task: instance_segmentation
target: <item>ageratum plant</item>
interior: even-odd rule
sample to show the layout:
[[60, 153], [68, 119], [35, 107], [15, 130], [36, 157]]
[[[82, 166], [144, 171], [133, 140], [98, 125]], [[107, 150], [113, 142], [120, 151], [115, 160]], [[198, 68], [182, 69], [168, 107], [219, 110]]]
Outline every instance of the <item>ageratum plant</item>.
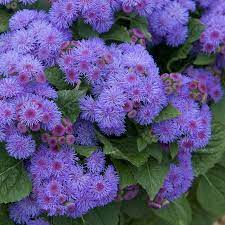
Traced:
[[225, 213], [225, 152], [225, 101], [224, 97], [225, 39], [225, 3], [221, 0], [55, 0], [0, 0], [0, 208], [0, 225], [81, 225], [210, 225]]

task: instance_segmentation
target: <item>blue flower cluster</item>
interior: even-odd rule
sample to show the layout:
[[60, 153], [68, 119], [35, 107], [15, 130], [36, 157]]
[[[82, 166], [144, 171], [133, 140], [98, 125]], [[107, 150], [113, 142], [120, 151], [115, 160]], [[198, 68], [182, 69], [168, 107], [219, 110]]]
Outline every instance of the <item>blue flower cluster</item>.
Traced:
[[[225, 18], [224, 14], [225, 10], [225, 2], [222, 0], [217, 0], [215, 1], [201, 1], [200, 3], [206, 8], [205, 12], [201, 18], [202, 23], [205, 25], [205, 30], [202, 34], [200, 41], [200, 42], [202, 46], [202, 50], [207, 53], [215, 53], [216, 51], [220, 51], [219, 47], [225, 46]], [[223, 53], [223, 48], [221, 50]]]
[[[98, 38], [76, 41], [72, 41], [72, 33], [69, 28], [73, 22], [81, 18], [100, 33], [107, 32], [114, 24], [114, 14], [120, 10], [128, 14], [133, 12], [148, 19], [149, 29], [153, 37], [154, 45], [163, 41], [173, 47], [182, 44], [187, 38], [189, 14], [195, 10], [196, 1], [186, 0], [59, 0], [53, 1], [49, 12], [24, 9], [16, 12], [9, 21], [9, 31], [0, 36], [0, 141], [5, 143], [8, 154], [17, 159], [26, 159], [26, 167], [33, 185], [32, 193], [24, 199], [10, 205], [10, 216], [17, 224], [36, 225], [49, 225], [39, 217], [44, 212], [50, 216], [63, 215], [75, 218], [81, 216], [96, 207], [106, 205], [117, 197], [119, 178], [113, 166], [107, 165], [104, 153], [99, 148], [82, 162], [74, 152], [72, 145], [98, 146], [95, 134], [95, 124], [106, 136], [120, 136], [126, 133], [127, 120], [142, 126], [151, 126], [152, 133], [161, 145], [178, 144], [178, 163], [172, 164], [161, 189], [154, 199], [149, 200], [149, 206], [159, 208], [167, 201], [172, 201], [188, 190], [194, 177], [191, 162], [192, 154], [207, 145], [211, 137], [211, 124], [212, 116], [208, 103], [217, 102], [222, 98], [223, 92], [219, 78], [215, 76], [209, 70], [190, 67], [182, 73], [159, 74], [159, 69], [144, 46], [134, 43], [145, 40], [142, 32], [134, 27], [130, 32], [134, 39], [129, 43], [106, 45], [102, 39]], [[56, 104], [57, 92], [48, 82], [45, 75], [45, 69], [57, 65], [65, 75], [65, 79], [70, 85], [78, 87], [83, 80], [89, 85], [88, 94], [80, 100], [80, 113], [74, 125], [66, 118], [62, 118], [62, 114]], [[204, 52], [211, 53], [219, 49], [225, 56], [225, 20], [224, 13], [225, 5], [222, 0], [217, 0], [220, 6], [212, 7], [212, 1], [204, 1], [198, 0], [199, 4], [206, 8], [206, 13], [201, 19], [206, 28], [200, 39]], [[177, 117], [159, 122], [154, 120], [169, 104], [180, 113]], [[125, 189], [123, 199], [128, 200], [133, 198], [139, 193], [139, 185], [133, 185]], [[35, 132], [42, 139], [39, 147], [35, 141]], [[36, 2], [34, 0], [20, 0], [24, 4]], [[9, 4], [10, 0], [0, 0], [0, 4]]]
[[149, 207], [154, 208], [160, 208], [165, 205], [168, 201], [172, 201], [180, 197], [183, 193], [187, 192], [192, 183], [193, 179], [194, 179], [192, 167], [191, 162], [191, 153], [187, 151], [183, 150], [180, 150], [178, 154], [178, 165], [172, 164], [171, 164], [169, 173], [168, 174], [161, 189], [155, 198], [154, 201], [149, 200], [148, 205]]
[[[24, 10], [15, 14], [10, 20], [9, 24], [11, 31], [0, 36], [0, 44], [3, 48], [0, 48], [0, 76], [1, 74], [0, 84], [0, 140], [6, 142], [6, 149], [10, 155], [18, 159], [25, 159], [31, 156], [35, 151], [36, 145], [31, 134], [34, 132], [38, 132], [42, 129], [46, 131], [50, 131], [56, 126], [61, 123], [61, 113], [54, 101], [57, 97], [57, 93], [47, 82], [44, 71], [47, 65], [54, 63], [56, 53], [59, 54], [61, 44], [66, 40], [66, 36], [51, 25], [46, 19], [46, 14], [42, 12]], [[40, 53], [45, 49], [51, 52], [48, 56], [44, 51], [42, 56]]]
[[219, 79], [211, 74], [210, 72], [203, 69], [195, 69], [191, 67], [187, 69], [184, 76], [178, 73], [164, 74], [161, 76], [165, 86], [165, 90], [168, 96], [168, 101], [181, 113], [178, 117], [158, 123], [154, 123], [152, 126], [153, 133], [157, 136], [160, 143], [168, 145], [174, 142], [178, 142], [178, 160], [179, 164], [177, 165], [172, 164], [163, 186], [154, 200], [152, 198], [149, 202], [149, 206], [159, 208], [168, 201], [172, 201], [180, 196], [188, 190], [192, 183], [193, 177], [194, 179], [191, 163], [191, 154], [207, 145], [211, 137], [211, 123], [212, 115], [207, 103], [213, 100], [216, 102], [222, 98], [223, 94], [222, 88]]
[[[75, 143], [84, 144], [84, 139], [85, 131], [91, 127], [88, 122], [80, 120], [81, 126], [78, 121], [74, 126], [68, 119], [63, 118], [59, 109], [54, 101], [57, 97], [57, 92], [47, 81], [45, 74], [45, 69], [54, 65], [59, 58], [63, 51], [63, 46], [69, 41], [71, 36], [69, 31], [65, 30], [60, 30], [51, 24], [46, 13], [33, 10], [23, 10], [18, 12], [10, 19], [9, 23], [10, 31], [0, 36], [0, 73], [1, 77], [0, 82], [0, 141], [5, 143], [6, 149], [10, 156], [19, 159], [28, 159], [27, 169], [32, 181], [33, 186], [33, 190], [30, 196], [10, 206], [10, 216], [16, 223], [29, 225], [38, 224], [49, 224], [41, 219], [34, 220], [42, 213], [45, 212], [52, 216], [55, 215], [65, 215], [73, 217], [77, 217], [86, 213], [91, 209], [97, 206], [102, 206], [110, 202], [116, 197], [118, 188], [118, 177], [115, 169], [111, 166], [105, 166], [105, 159], [104, 155], [101, 151], [97, 151], [90, 156], [83, 165], [74, 154], [74, 149], [68, 146]], [[38, 147], [33, 136], [34, 133], [40, 134], [42, 142], [47, 144]], [[96, 143], [94, 136], [89, 136], [85, 139], [89, 139], [88, 144]]]
[[119, 178], [113, 166], [106, 166], [105, 157], [102, 151], [99, 150], [94, 152], [90, 157], [88, 157], [83, 165], [81, 163], [74, 153], [74, 149], [65, 145], [58, 151], [51, 150], [46, 146], [42, 145], [36, 152], [31, 159], [30, 165], [28, 165], [28, 170], [31, 175], [33, 186], [32, 194], [28, 197], [10, 206], [10, 216], [17, 224], [35, 224], [34, 221], [30, 222], [30, 220], [39, 216], [42, 212], [46, 212], [50, 216], [61, 215], [65, 215], [76, 218], [81, 216], [86, 213], [91, 209], [97, 206], [103, 206], [115, 199], [117, 195]]
[[188, 32], [187, 25], [189, 18], [189, 13], [195, 10], [195, 1], [191, 0], [136, 0], [95, 0], [87, 1], [60, 0], [53, 3], [50, 12], [50, 19], [55, 26], [61, 29], [63, 28], [67, 28], [75, 21], [81, 17], [84, 21], [84, 22], [91, 25], [94, 29], [100, 33], [107, 32], [111, 28], [114, 23], [114, 13], [121, 10], [128, 14], [133, 12], [141, 16], [148, 18], [149, 24], [149, 29], [153, 36], [154, 43], [157, 43], [165, 39], [167, 43], [172, 46], [177, 46], [181, 44], [185, 41]]
[[[27, 5], [28, 4], [32, 4], [36, 2], [38, 0], [19, 0], [20, 3]], [[0, 0], [0, 5], [6, 5], [14, 1], [12, 0]]]
[[125, 132], [125, 118], [127, 116], [142, 125], [149, 125], [167, 103], [165, 94], [163, 90], [163, 85], [159, 75], [158, 69], [155, 64], [152, 58], [148, 53], [141, 45], [124, 44], [118, 45], [106, 46], [102, 40], [94, 38], [77, 42], [72, 50], [66, 51], [58, 61], [60, 68], [65, 72], [68, 82], [75, 85], [83, 75], [90, 84], [92, 88], [92, 96], [87, 96], [81, 100], [80, 107], [82, 111], [81, 117], [92, 122], [96, 122], [102, 131], [109, 135], [113, 134], [119, 136]]

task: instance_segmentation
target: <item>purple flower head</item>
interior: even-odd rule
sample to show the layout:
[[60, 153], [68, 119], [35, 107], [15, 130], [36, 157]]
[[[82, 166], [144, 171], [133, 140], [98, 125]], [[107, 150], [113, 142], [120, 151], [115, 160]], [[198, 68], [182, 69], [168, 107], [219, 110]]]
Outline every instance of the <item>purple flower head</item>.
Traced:
[[10, 19], [9, 22], [9, 26], [12, 31], [17, 30], [23, 28], [25, 28], [31, 23], [35, 20], [43, 19], [47, 17], [46, 13], [44, 11], [40, 11], [24, 9], [24, 10], [17, 11]]
[[92, 26], [96, 30], [100, 33], [106, 32], [110, 29], [113, 24], [113, 21], [112, 10], [110, 6], [111, 5], [106, 2], [108, 1], [98, 0], [92, 0], [92, 1], [88, 3], [85, 7], [83, 7], [81, 11], [84, 21]]
[[169, 143], [175, 141], [182, 133], [180, 129], [179, 130], [179, 126], [176, 121], [177, 120], [169, 120], [164, 122], [158, 123], [153, 125], [153, 131], [155, 135], [159, 138], [160, 142], [167, 143]]
[[191, 154], [185, 151], [181, 150], [179, 150], [178, 157], [179, 165], [171, 164], [169, 172], [166, 177], [163, 185], [153, 202], [157, 204], [162, 205], [165, 200], [172, 201], [182, 196], [190, 187], [194, 178], [193, 173], [191, 162]]
[[32, 126], [37, 124], [42, 121], [43, 116], [43, 112], [42, 109], [40, 109], [39, 105], [30, 101], [31, 102], [28, 102], [24, 103], [20, 109], [19, 114], [19, 118], [22, 123], [28, 126]]
[[41, 211], [38, 205], [35, 200], [31, 197], [27, 197], [18, 202], [12, 204], [9, 209], [10, 218], [16, 223], [21, 224], [27, 223], [31, 218], [35, 218], [37, 216], [41, 213]]
[[27, 136], [20, 134], [14, 134], [10, 136], [9, 137], [6, 143], [6, 149], [10, 156], [14, 157], [18, 159], [25, 159], [31, 156], [35, 151], [35, 142], [32, 138], [31, 136]]
[[12, 103], [4, 101], [0, 101], [0, 125], [11, 125], [13, 122], [16, 116], [15, 105]]
[[35, 47], [35, 38], [32, 33], [24, 29], [21, 29], [14, 32], [11, 38], [12, 46], [13, 50], [23, 54], [29, 53], [33, 51]]
[[44, 105], [43, 110], [43, 115], [42, 120], [44, 124], [44, 126], [43, 124], [44, 129], [51, 130], [57, 125], [60, 124], [61, 120], [61, 113], [58, 108], [54, 101], [44, 100], [43, 105]]
[[36, 220], [31, 220], [26, 223], [28, 225], [50, 225], [48, 222], [42, 219], [34, 219]]
[[18, 80], [14, 77], [10, 77], [8, 78], [4, 78], [0, 80], [0, 97], [3, 98], [10, 98], [14, 97], [23, 93], [23, 87], [19, 84]]
[[75, 1], [68, 0], [64, 1], [60, 0], [53, 3], [50, 12], [50, 19], [52, 23], [60, 29], [64, 28], [68, 28], [72, 23], [76, 19], [79, 7], [78, 3], [74, 2]]
[[80, 100], [80, 107], [82, 112], [81, 114], [81, 118], [87, 120], [92, 121], [93, 123], [95, 115], [94, 113], [95, 113], [94, 111], [96, 107], [96, 103], [93, 98], [89, 96], [86, 96]]
[[97, 141], [95, 135], [94, 127], [92, 123], [88, 121], [83, 120], [79, 118], [75, 123], [73, 127], [74, 129], [75, 143], [81, 145], [91, 146], [95, 146]]
[[5, 53], [0, 55], [0, 73], [5, 76], [14, 75], [17, 71], [17, 66], [20, 61], [20, 55], [15, 51], [9, 51]]
[[101, 173], [105, 167], [105, 156], [103, 152], [101, 151], [95, 151], [91, 156], [87, 158], [86, 163], [88, 170], [93, 173]]
[[192, 67], [189, 67], [186, 72], [188, 76], [190, 76], [194, 81], [190, 84], [195, 83], [197, 84], [197, 87], [193, 87], [190, 85], [191, 90], [192, 92], [195, 91], [195, 94], [197, 90], [202, 96], [204, 94], [206, 97], [205, 102], [211, 99], [217, 102], [221, 99], [224, 93], [224, 92], [222, 88], [221, 83], [219, 78], [214, 76], [211, 72], [204, 69], [196, 69]]

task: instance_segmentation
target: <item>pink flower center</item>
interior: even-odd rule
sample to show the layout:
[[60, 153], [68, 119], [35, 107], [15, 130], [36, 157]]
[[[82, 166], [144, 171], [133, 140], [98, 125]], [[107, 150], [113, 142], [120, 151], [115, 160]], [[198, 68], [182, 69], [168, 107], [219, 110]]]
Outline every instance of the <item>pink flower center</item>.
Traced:
[[97, 183], [96, 187], [97, 191], [102, 191], [104, 188], [105, 187], [103, 183]]
[[26, 109], [25, 116], [27, 119], [31, 119], [35, 118], [36, 114], [35, 110], [31, 109], [28, 109], [27, 111]]
[[58, 170], [58, 171], [62, 169], [62, 163], [58, 162], [53, 162], [53, 168], [54, 170]]

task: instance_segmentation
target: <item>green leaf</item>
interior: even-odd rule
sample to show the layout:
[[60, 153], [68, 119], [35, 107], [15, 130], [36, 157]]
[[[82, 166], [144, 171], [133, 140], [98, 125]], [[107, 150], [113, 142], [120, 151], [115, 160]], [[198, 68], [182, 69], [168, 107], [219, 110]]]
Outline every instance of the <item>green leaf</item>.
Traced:
[[170, 224], [173, 225], [189, 225], [191, 222], [192, 218], [192, 214], [190, 206], [188, 201], [184, 198], [180, 199], [179, 199], [169, 204], [163, 208], [159, 210], [153, 210], [153, 211], [157, 216], [166, 221]]
[[137, 143], [138, 151], [140, 152], [146, 149], [148, 145], [151, 145], [153, 143], [157, 143], [157, 138], [153, 134], [150, 128], [148, 127], [137, 127], [138, 131], [138, 135], [141, 136], [137, 138]]
[[118, 24], [114, 24], [112, 28], [111, 27], [110, 31], [102, 35], [101, 34], [101, 38], [103, 38], [105, 40], [117, 41], [124, 42], [130, 42], [131, 40], [129, 33], [126, 27], [117, 25]]
[[147, 149], [141, 152], [138, 152], [136, 140], [136, 136], [132, 136], [121, 138], [117, 140], [111, 139], [109, 139], [97, 132], [96, 135], [98, 139], [104, 146], [103, 150], [106, 155], [110, 155], [112, 157], [116, 159], [123, 159], [128, 161], [134, 165], [138, 167], [142, 165], [146, 162], [148, 161], [148, 157], [150, 156], [150, 151], [148, 150]]
[[200, 37], [202, 32], [204, 31], [204, 26], [199, 19], [193, 18], [191, 18], [189, 24], [189, 31], [188, 40], [186, 40], [190, 43], [193, 43], [198, 40], [199, 40]]
[[112, 203], [105, 206], [106, 207], [96, 208], [92, 210], [87, 214], [84, 217], [85, 224], [90, 225], [118, 225], [119, 221], [119, 218], [120, 208], [116, 203]]
[[8, 156], [8, 154], [2, 150], [0, 152], [0, 203], [8, 203], [18, 201], [27, 196], [28, 196], [31, 191], [32, 187], [30, 180], [28, 177], [26, 172], [23, 167], [23, 162]]
[[0, 33], [2, 33], [6, 31], [7, 31], [8, 27], [9, 20], [11, 16], [11, 14], [10, 14], [4, 9], [0, 9]]
[[71, 89], [72, 87], [72, 86], [65, 82], [65, 74], [57, 67], [51, 67], [47, 69], [46, 68], [45, 73], [47, 78], [50, 84], [51, 84], [57, 88], [59, 90]]
[[168, 173], [169, 165], [168, 163], [164, 162], [160, 164], [157, 161], [153, 160], [149, 160], [146, 164], [140, 167], [133, 171], [134, 175], [135, 178], [138, 182], [148, 193], [151, 199], [155, 199], [154, 198], [160, 189], [167, 174]]
[[9, 218], [7, 206], [6, 208], [6, 205], [1, 205], [0, 208], [0, 225], [15, 225], [13, 221]]
[[209, 65], [214, 63], [216, 58], [216, 55], [209, 55], [203, 54], [199, 54], [193, 63], [195, 65], [200, 66], [204, 66]]
[[154, 119], [154, 122], [162, 122], [166, 120], [175, 118], [179, 116], [180, 114], [180, 112], [174, 107], [170, 104], [166, 107], [166, 108], [162, 110], [158, 116]]
[[212, 111], [214, 120], [220, 123], [225, 127], [225, 115], [224, 117], [225, 113], [225, 95], [220, 101], [212, 106]]
[[[206, 174], [205, 176], [201, 176], [199, 182], [197, 192], [197, 199], [200, 204], [202, 207], [202, 208], [216, 216], [222, 216], [225, 211], [225, 196], [221, 193], [220, 189], [217, 188], [214, 183]], [[225, 189], [225, 177], [222, 181], [224, 186], [223, 185], [223, 189]], [[223, 176], [225, 171], [225, 170], [223, 170]]]
[[88, 24], [84, 23], [84, 21], [82, 20], [78, 20], [73, 26], [73, 34], [75, 39], [78, 39], [77, 35], [78, 36], [82, 39], [85, 38], [87, 39], [91, 37], [98, 37], [99, 35], [97, 31], [93, 30], [93, 28]]
[[150, 145], [146, 148], [150, 151], [150, 155], [158, 161], [158, 163], [161, 163], [163, 158], [163, 153], [161, 147], [158, 143], [154, 143]]
[[204, 174], [210, 169], [218, 162], [219, 162], [225, 151], [225, 137], [224, 126], [217, 122], [213, 121], [212, 128], [212, 135], [211, 139], [209, 143], [204, 149], [200, 150], [196, 153], [193, 155], [192, 160], [195, 173], [196, 176], [203, 174]]
[[145, 148], [149, 145], [148, 144], [144, 139], [143, 137], [138, 137], [137, 142], [138, 151], [140, 152], [144, 150], [145, 149], [147, 149]]
[[146, 218], [148, 217], [152, 219], [154, 215], [152, 211], [148, 206], [146, 202], [147, 197], [148, 199], [147, 193], [141, 190], [139, 194], [133, 199], [128, 201], [122, 201], [121, 208], [121, 212], [132, 218], [138, 219], [143, 218], [141, 219]]
[[97, 147], [95, 146], [77, 146], [75, 145], [74, 147], [76, 152], [81, 155], [87, 157], [89, 157], [93, 152], [97, 150]]
[[140, 16], [133, 18], [131, 19], [130, 28], [138, 28], [142, 31], [145, 36], [145, 37], [147, 40], [151, 40], [151, 35], [149, 31], [148, 30], [148, 21], [146, 17], [138, 17]]
[[86, 95], [87, 89], [82, 90], [78, 90], [74, 89], [72, 90], [64, 90], [58, 91], [58, 95], [57, 104], [60, 108], [64, 116], [68, 118], [74, 123], [76, 120], [80, 112], [79, 103], [80, 98]]
[[119, 173], [120, 181], [120, 188], [122, 189], [130, 185], [136, 184], [137, 182], [134, 178], [132, 171], [131, 165], [130, 165], [125, 162], [121, 160], [112, 159], [113, 163], [116, 168], [117, 172]]
[[173, 160], [177, 155], [178, 151], [178, 144], [176, 143], [171, 143], [170, 146], [170, 155]]
[[192, 213], [192, 218], [191, 225], [212, 225], [213, 223], [216, 219], [216, 218], [211, 215], [206, 211], [203, 209], [202, 209], [200, 205], [196, 203], [191, 203]]
[[83, 225], [83, 224], [82, 220], [78, 218], [78, 219], [69, 218], [64, 216], [59, 216], [55, 217], [52, 217], [52, 225]]

